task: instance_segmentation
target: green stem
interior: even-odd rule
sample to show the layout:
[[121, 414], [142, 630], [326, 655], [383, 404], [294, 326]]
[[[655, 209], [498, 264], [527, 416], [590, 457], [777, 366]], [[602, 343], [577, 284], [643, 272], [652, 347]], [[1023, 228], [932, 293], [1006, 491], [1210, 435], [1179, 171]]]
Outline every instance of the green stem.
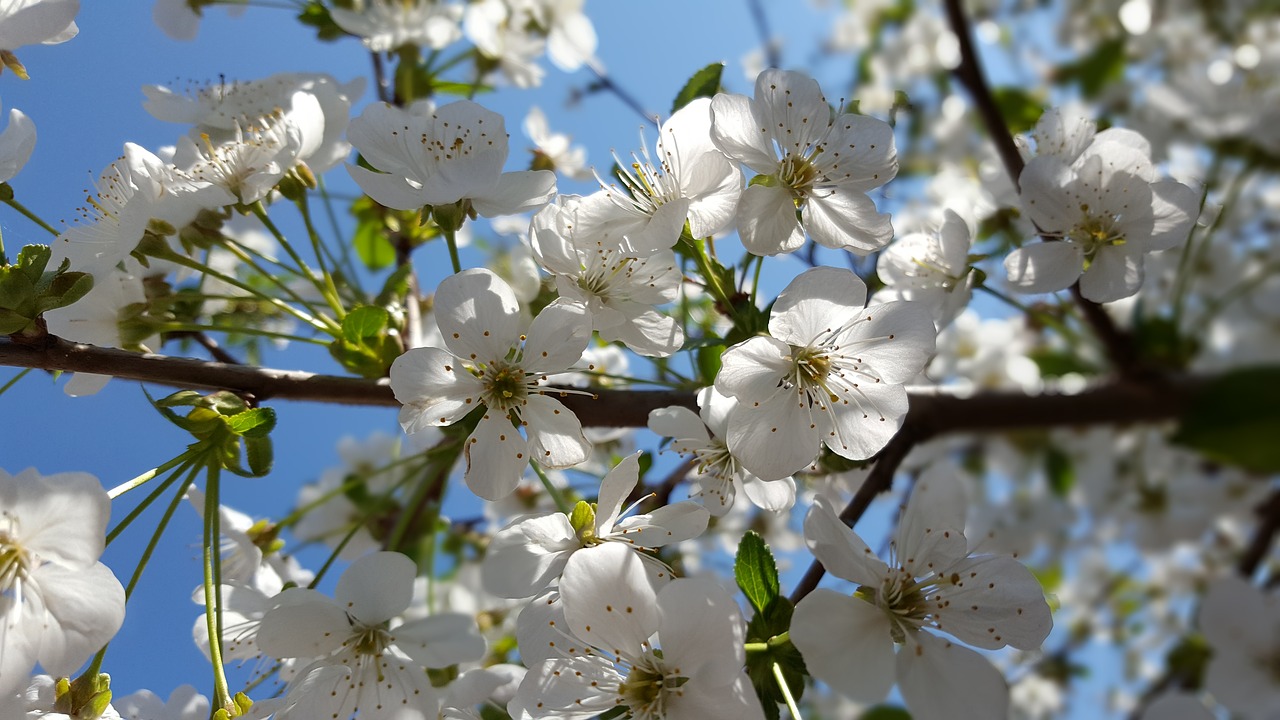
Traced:
[[[332, 198], [328, 191], [323, 178], [317, 178], [317, 185], [333, 237], [343, 237], [333, 205]], [[340, 256], [340, 263], [352, 283], [358, 282], [358, 274], [351, 258], [350, 243], [346, 242], [339, 242]]]
[[46, 223], [14, 198], [10, 198], [3, 201], [24, 216], [54, 236], [59, 235], [59, 232], [53, 227]]
[[571, 514], [572, 509], [557, 487], [555, 487], [541, 467], [535, 462], [531, 462], [530, 465], [548, 493], [552, 498], [558, 510], [567, 515]]
[[190, 463], [192, 459], [192, 451], [186, 451], [178, 456], [115, 487], [108, 491], [109, 499], [114, 500], [127, 492], [148, 482], [158, 475], [180, 464]]
[[[8, 390], [29, 373], [31, 372], [32, 368], [26, 368], [18, 373], [1, 387], [0, 385], [0, 395], [1, 395]], [[4, 251], [0, 248], [0, 254]]]
[[[322, 242], [310, 216], [308, 202], [305, 194], [298, 196], [296, 204], [301, 214], [324, 281], [329, 293], [339, 305], [340, 312], [339, 317], [346, 312], [341, 306], [341, 297], [325, 258], [327, 254], [336, 266], [336, 261], [332, 257]], [[354, 283], [356, 278], [352, 277], [349, 281]]]
[[355, 524], [335, 547], [322, 566], [321, 566], [308, 586], [309, 589], [314, 589], [321, 581], [346, 546], [352, 540], [354, 536], [361, 528], [362, 524]]
[[706, 253], [703, 247], [704, 241], [693, 238], [686, 233], [682, 237], [694, 251], [693, 256], [699, 272], [706, 282], [706, 286], [718, 302], [731, 317], [736, 315], [736, 310], [732, 302], [731, 297], [726, 289], [721, 286], [719, 275], [713, 271], [710, 258]]
[[454, 274], [461, 273], [462, 269], [455, 236], [455, 231], [449, 230], [445, 230], [444, 234], [449, 252]]
[[339, 320], [346, 314], [333, 286], [332, 281], [327, 272], [322, 272], [322, 278], [317, 278], [316, 274], [291, 245], [283, 234], [270, 219], [260, 200], [251, 206], [253, 213], [278, 242], [301, 271], [301, 275], [305, 277], [320, 293]]
[[1037, 310], [1007, 295], [984, 284], [979, 284], [974, 289], [982, 291], [1003, 302], [1031, 317], [1035, 318], [1046, 325], [1053, 328], [1074, 344], [1079, 341], [1079, 336], [1075, 331], [1057, 318], [1046, 312]]
[[191, 456], [185, 462], [177, 467], [174, 472], [152, 491], [112, 529], [105, 536], [105, 545], [110, 545], [126, 528], [173, 484], [183, 472], [199, 461], [196, 456]]
[[223, 665], [221, 644], [222, 634], [221, 604], [220, 600], [221, 566], [219, 494], [220, 465], [216, 459], [211, 459], [206, 466], [208, 472], [206, 486], [204, 517], [205, 528], [202, 557], [203, 561], [203, 583], [206, 612], [206, 623], [209, 639], [210, 658], [214, 676], [214, 689], [213, 708], [224, 708], [232, 700]]
[[754, 653], [765, 652], [777, 648], [790, 642], [789, 632], [785, 632], [771, 637], [766, 642], [750, 642], [744, 644], [744, 648], [747, 653]]
[[776, 661], [772, 665], [772, 670], [775, 678], [784, 697], [787, 706], [794, 720], [801, 720], [801, 716], [793, 696], [782, 672], [781, 666]]
[[231, 334], [251, 335], [261, 337], [314, 344], [327, 347], [330, 343], [322, 339], [247, 327], [228, 327], [213, 325], [205, 325], [198, 323], [186, 323], [172, 322], [156, 325], [158, 332], [219, 332]]

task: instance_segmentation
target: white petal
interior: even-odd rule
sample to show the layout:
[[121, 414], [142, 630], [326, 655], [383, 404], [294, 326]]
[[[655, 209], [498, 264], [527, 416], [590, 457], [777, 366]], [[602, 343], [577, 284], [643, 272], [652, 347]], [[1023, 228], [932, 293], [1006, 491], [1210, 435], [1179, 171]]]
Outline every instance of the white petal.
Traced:
[[460, 663], [478, 661], [485, 654], [485, 642], [479, 631], [476, 620], [473, 616], [456, 613], [438, 613], [433, 615], [398, 626], [391, 630], [394, 640], [394, 645], [423, 667], [432, 668], [441, 668]]
[[652, 432], [661, 436], [676, 439], [691, 439], [701, 443], [706, 443], [711, 440], [707, 428], [697, 414], [687, 408], [678, 406], [655, 409], [650, 412], [647, 425]]
[[710, 108], [712, 119], [711, 139], [715, 146], [731, 159], [741, 162], [759, 173], [768, 175], [776, 172], [778, 164], [777, 156], [772, 144], [772, 139], [760, 119], [755, 116], [751, 99], [741, 95], [720, 93], [712, 99]]
[[599, 332], [602, 339], [609, 342], [619, 341], [638, 354], [650, 357], [667, 357], [680, 350], [684, 342], [685, 336], [680, 324], [673, 318], [665, 315], [652, 308], [644, 308], [641, 312], [629, 315], [623, 322], [614, 328], [607, 330], [601, 328]]
[[715, 388], [725, 395], [737, 398], [740, 403], [750, 403], [760, 401], [773, 395], [778, 389], [780, 382], [790, 370], [792, 361], [791, 350], [787, 343], [771, 337], [754, 337], [728, 348], [722, 355], [722, 365], [715, 381]]
[[507, 283], [487, 269], [473, 268], [445, 278], [439, 285], [435, 297], [435, 317], [446, 345], [458, 356], [486, 363], [504, 359], [511, 348], [517, 343], [521, 328], [518, 300]]
[[804, 535], [806, 543], [815, 557], [835, 576], [862, 585], [877, 587], [888, 572], [888, 568], [855, 532], [841, 521], [830, 500], [820, 494], [815, 499], [804, 520]]
[[596, 532], [602, 535], [611, 533], [627, 499], [639, 481], [639, 451], [625, 457], [606, 474], [602, 481], [597, 500], [596, 517]]
[[516, 626], [516, 635], [522, 662], [530, 668], [543, 660], [586, 654], [589, 650], [584, 643], [570, 634], [558, 588], [549, 588], [532, 599], [520, 611]]
[[619, 697], [618, 687], [624, 679], [610, 663], [601, 657], [572, 657], [549, 659], [530, 667], [507, 709], [513, 718], [555, 718], [559, 720], [585, 720], [593, 718], [614, 708]]
[[482, 568], [482, 577], [485, 590], [501, 597], [514, 598], [529, 597], [540, 592], [559, 575], [569, 554], [581, 546], [564, 513], [553, 513], [513, 523], [496, 534], [487, 548]]
[[1100, 248], [1089, 267], [1080, 277], [1080, 291], [1082, 296], [1089, 300], [1100, 303], [1111, 302], [1136, 294], [1144, 279], [1143, 256], [1140, 252], [1122, 246]]
[[746, 398], [740, 398], [741, 404], [731, 416], [726, 442], [731, 454], [741, 462], [743, 466], [763, 480], [774, 480], [793, 475], [814, 461], [820, 449], [818, 429], [807, 400], [793, 390], [781, 389], [771, 397], [755, 402], [748, 403]]
[[73, 570], [94, 567], [103, 550], [106, 527], [110, 514], [110, 502], [104, 489], [96, 478], [86, 473], [76, 472], [41, 476], [33, 469], [28, 469], [13, 477], [0, 470], [0, 507], [19, 520], [17, 537], [21, 545], [38, 554], [41, 558]]
[[1150, 240], [1140, 245], [1145, 252], [1150, 252], [1174, 248], [1185, 243], [1199, 213], [1199, 194], [1184, 185], [1170, 180], [1154, 183], [1151, 187], [1153, 198], [1153, 212], [1154, 224]]
[[1027, 293], [1046, 293], [1066, 289], [1076, 282], [1082, 272], [1084, 256], [1082, 248], [1074, 242], [1064, 241], [1034, 243], [1011, 251], [1004, 262], [1010, 286], [1017, 291]]
[[29, 159], [36, 142], [36, 130], [34, 124], [27, 116], [17, 109], [10, 109], [9, 124], [0, 135], [0, 182], [8, 182], [19, 172]]
[[561, 579], [560, 590], [568, 624], [572, 633], [592, 645], [622, 657], [634, 658], [639, 656], [651, 636], [658, 628], [657, 594], [650, 582], [644, 565], [637, 553], [619, 543], [604, 543], [572, 554]]
[[413, 434], [425, 428], [450, 424], [457, 421], [479, 405], [482, 387], [476, 378], [453, 355], [440, 348], [424, 347], [410, 349], [394, 361], [390, 369], [390, 384], [397, 400], [403, 404], [399, 420], [406, 433]]
[[756, 76], [752, 108], [757, 118], [785, 153], [798, 153], [804, 151], [826, 132], [831, 120], [831, 110], [816, 80], [803, 73], [770, 68]]
[[772, 481], [764, 481], [751, 475], [743, 480], [743, 490], [750, 501], [761, 509], [772, 512], [780, 512], [788, 510], [794, 505], [796, 490], [794, 478], [788, 477]]
[[866, 303], [867, 291], [865, 283], [851, 271], [840, 268], [816, 267], [797, 275], [780, 294], [773, 306], [769, 323], [769, 331], [772, 336], [784, 342], [802, 347], [810, 345], [818, 336], [859, 313]]
[[40, 588], [45, 613], [31, 620], [41, 629], [37, 659], [47, 672], [59, 676], [70, 675], [113, 637], [122, 625], [125, 613], [124, 589], [109, 568], [100, 562], [85, 568], [73, 570], [54, 564], [46, 564], [33, 571], [30, 581]]
[[529, 437], [529, 454], [544, 468], [566, 468], [585, 462], [590, 454], [592, 445], [584, 436], [581, 424], [576, 415], [557, 400], [545, 395], [531, 395], [520, 409], [521, 419], [528, 423], [527, 430]]
[[748, 676], [740, 673], [730, 684], [712, 688], [698, 687], [697, 691], [668, 695], [665, 720], [764, 720], [764, 712]]
[[478, 214], [485, 217], [519, 214], [537, 209], [552, 199], [555, 195], [556, 185], [555, 174], [547, 170], [503, 172], [493, 190], [483, 195], [471, 195], [472, 205]]
[[754, 255], [769, 256], [792, 252], [804, 245], [804, 233], [796, 217], [794, 201], [789, 191], [780, 185], [750, 185], [743, 193], [739, 202], [736, 217], [736, 225], [745, 248]]
[[484, 499], [494, 501], [502, 499], [514, 491], [529, 461], [529, 442], [519, 433], [505, 414], [489, 411], [483, 417], [467, 441], [464, 452], [467, 464], [464, 478], [468, 486], [475, 494]]
[[942, 571], [936, 603], [940, 607], [935, 614], [937, 626], [965, 643], [987, 649], [997, 649], [1006, 645], [1029, 651], [1038, 649], [1052, 628], [1052, 617], [1040, 585], [1030, 570], [1010, 556], [979, 556], [962, 560]]
[[901, 428], [908, 408], [908, 398], [904, 386], [884, 383], [861, 383], [859, 387], [841, 396], [842, 404], [835, 405], [831, 418], [835, 425], [823, 431], [822, 440], [833, 452], [844, 457], [857, 460], [868, 459], [878, 453]]
[[420, 210], [425, 204], [426, 196], [422, 189], [414, 187], [402, 176], [394, 174], [379, 173], [347, 163], [346, 168], [349, 174], [365, 194], [383, 206], [399, 210], [410, 211]]
[[1078, 205], [1073, 205], [1065, 189], [1075, 181], [1075, 175], [1070, 165], [1053, 156], [1039, 156], [1028, 162], [1020, 176], [1019, 183], [1023, 207], [1031, 220], [1042, 231], [1053, 233], [1065, 233], [1073, 227], [1081, 215]]
[[292, 588], [278, 596], [278, 605], [264, 615], [257, 637], [258, 646], [266, 655], [280, 659], [289, 658], [314, 658], [323, 656], [337, 649], [353, 633], [345, 611], [328, 598], [313, 590]]
[[937, 332], [925, 304], [908, 301], [893, 301], [876, 304], [860, 312], [862, 320], [852, 325], [835, 340], [845, 354], [856, 357], [856, 362], [884, 382], [898, 384], [909, 382], [922, 370], [935, 353]]
[[934, 462], [917, 480], [902, 516], [894, 543], [897, 549], [898, 561], [915, 577], [924, 577], [948, 567], [967, 556], [968, 544], [963, 532], [965, 527], [965, 511], [968, 506], [961, 482], [946, 463]]
[[797, 604], [791, 623], [790, 638], [804, 656], [806, 666], [813, 675], [839, 693], [863, 703], [875, 703], [885, 699], [894, 681], [893, 655], [894, 649], [888, 619], [881, 610], [863, 600], [821, 588], [812, 592]]
[[403, 612], [411, 604], [413, 593], [413, 580], [416, 574], [416, 566], [407, 556], [396, 552], [379, 552], [359, 558], [343, 572], [335, 591], [335, 599], [340, 606], [362, 623], [369, 626], [377, 625]]
[[705, 578], [683, 578], [672, 581], [658, 593], [658, 635], [665, 667], [680, 667], [683, 675], [709, 687], [725, 686], [743, 671], [745, 632], [744, 624], [738, 604], [713, 580]]
[[870, 198], [862, 192], [841, 187], [836, 187], [815, 192], [806, 202], [802, 211], [803, 225], [813, 239], [823, 246], [838, 249], [845, 249], [857, 255], [866, 255], [887, 245], [893, 239], [893, 230], [889, 213], [880, 213]]
[[658, 547], [698, 537], [707, 527], [709, 520], [708, 510], [701, 505], [691, 501], [684, 501], [662, 507], [649, 514], [629, 517], [616, 524], [610, 536], [633, 545], [644, 547]]
[[898, 685], [910, 713], [915, 720], [980, 720], [1006, 717], [1008, 712], [1008, 688], [1002, 675], [991, 663], [974, 651], [924, 632], [908, 635], [908, 641], [896, 657]]
[[563, 371], [579, 361], [591, 337], [591, 319], [584, 305], [560, 298], [545, 307], [532, 322], [527, 333], [521, 364], [531, 374]]

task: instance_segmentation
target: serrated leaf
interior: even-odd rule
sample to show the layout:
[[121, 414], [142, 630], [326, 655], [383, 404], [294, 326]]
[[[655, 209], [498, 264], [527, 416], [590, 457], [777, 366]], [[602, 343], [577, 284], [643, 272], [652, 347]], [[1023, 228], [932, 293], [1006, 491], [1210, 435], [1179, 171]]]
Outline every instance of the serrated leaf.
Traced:
[[712, 97], [719, 91], [722, 72], [724, 68], [724, 63], [717, 62], [706, 66], [693, 74], [676, 96], [671, 110], [673, 114], [696, 98], [705, 97]]
[[35, 287], [33, 281], [20, 269], [13, 266], [0, 268], [0, 308], [7, 308], [24, 314], [34, 305], [35, 297]]
[[735, 559], [734, 570], [736, 582], [758, 613], [762, 613], [779, 595], [780, 588], [775, 561], [764, 539], [754, 531], [748, 531], [740, 542]]
[[1212, 460], [1262, 474], [1280, 473], [1280, 410], [1280, 366], [1265, 366], [1229, 372], [1208, 383], [1193, 399], [1181, 417], [1178, 430], [1171, 439], [1173, 443], [1196, 450]]
[[385, 330], [390, 317], [388, 311], [384, 308], [372, 306], [358, 306], [345, 316], [342, 323], [342, 329], [345, 339], [349, 342], [357, 345], [362, 343], [363, 339], [377, 337]]

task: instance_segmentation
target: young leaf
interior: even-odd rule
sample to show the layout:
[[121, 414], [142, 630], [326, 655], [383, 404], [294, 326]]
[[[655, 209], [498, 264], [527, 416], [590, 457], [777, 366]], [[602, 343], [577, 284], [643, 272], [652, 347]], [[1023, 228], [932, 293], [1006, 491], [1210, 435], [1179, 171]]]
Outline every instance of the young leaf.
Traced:
[[1182, 415], [1178, 429], [1171, 441], [1198, 451], [1210, 459], [1262, 474], [1280, 473], [1280, 425], [1280, 366], [1264, 366], [1229, 372], [1212, 381], [1196, 396]]
[[383, 308], [371, 306], [359, 306], [353, 310], [343, 319], [342, 328], [344, 337], [352, 344], [360, 344], [362, 339], [376, 337], [384, 330], [389, 319], [389, 313]]
[[767, 545], [761, 536], [753, 531], [748, 531], [740, 542], [735, 560], [734, 570], [736, 582], [759, 614], [781, 593], [775, 562]]
[[721, 76], [724, 67], [724, 63], [716, 62], [705, 67], [694, 73], [679, 92], [674, 100], [671, 113], [673, 114], [693, 100], [702, 97], [712, 97], [719, 91]]

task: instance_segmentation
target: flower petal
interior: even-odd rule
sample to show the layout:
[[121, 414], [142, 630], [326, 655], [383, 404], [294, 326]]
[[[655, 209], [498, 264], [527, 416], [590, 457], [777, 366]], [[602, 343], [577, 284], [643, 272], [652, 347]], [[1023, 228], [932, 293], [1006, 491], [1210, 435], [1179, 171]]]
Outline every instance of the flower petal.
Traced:
[[852, 272], [841, 268], [815, 267], [796, 276], [778, 297], [772, 308], [768, 332], [780, 341], [799, 346], [808, 346], [821, 334], [826, 332], [857, 315], [866, 303], [867, 291], [865, 283]]
[[573, 554], [565, 567], [560, 586], [567, 622], [572, 633], [589, 644], [625, 658], [636, 658], [640, 656], [650, 637], [658, 628], [657, 595], [638, 553], [619, 543], [604, 543]]
[[1009, 693], [1004, 677], [990, 662], [976, 652], [925, 632], [918, 632], [910, 636], [896, 658], [898, 685], [908, 709], [915, 720], [952, 720], [956, 718], [1004, 718], [1008, 715]]
[[1083, 249], [1073, 241], [1059, 241], [1034, 243], [1011, 251], [1004, 262], [1010, 286], [1019, 292], [1028, 293], [1041, 293], [1054, 292], [1068, 288], [1079, 278], [1082, 271], [1084, 258]]
[[486, 645], [473, 616], [457, 613], [438, 613], [431, 616], [400, 625], [391, 630], [395, 646], [420, 665], [427, 668], [443, 668], [451, 665], [479, 660], [484, 656]]
[[894, 647], [888, 619], [883, 612], [868, 602], [820, 587], [796, 604], [790, 630], [790, 638], [804, 656], [806, 666], [814, 677], [828, 684], [832, 689], [859, 702], [874, 703], [885, 699], [894, 681], [893, 655]]
[[482, 567], [482, 579], [485, 590], [500, 597], [515, 598], [529, 597], [540, 592], [558, 577], [570, 553], [582, 547], [565, 514], [557, 512], [513, 523], [497, 533], [488, 545]]
[[435, 317], [446, 345], [456, 356], [484, 363], [505, 359], [509, 350], [518, 343], [521, 327], [518, 301], [508, 284], [492, 272], [482, 268], [473, 268], [447, 277], [439, 284], [435, 297]]
[[860, 585], [878, 587], [889, 570], [857, 534], [840, 520], [829, 499], [819, 494], [815, 499], [804, 520], [804, 535], [806, 543], [814, 555], [833, 575]]
[[520, 410], [521, 419], [528, 423], [529, 451], [533, 458], [544, 468], [567, 468], [586, 461], [590, 454], [592, 445], [584, 436], [581, 424], [576, 415], [557, 400], [545, 395], [530, 395]]
[[441, 348], [423, 347], [410, 349], [394, 361], [390, 369], [390, 383], [397, 400], [403, 404], [398, 420], [406, 433], [413, 434], [426, 428], [446, 425], [457, 421], [479, 405], [482, 387], [477, 379], [451, 354]]
[[935, 623], [940, 630], [949, 633], [965, 643], [986, 649], [997, 649], [1008, 645], [1027, 651], [1038, 649], [1052, 628], [1052, 617], [1041, 587], [1031, 571], [1010, 555], [967, 557], [942, 571], [938, 590], [930, 605], [936, 604]]
[[413, 580], [416, 573], [416, 565], [407, 556], [396, 552], [379, 552], [359, 558], [342, 573], [335, 591], [335, 599], [340, 606], [362, 623], [369, 626], [378, 625], [403, 612], [410, 604], [413, 594]]
[[827, 247], [847, 250], [857, 255], [866, 255], [886, 246], [894, 238], [890, 214], [877, 211], [873, 201], [862, 192], [837, 186], [814, 193], [808, 199], [802, 211], [803, 225], [815, 242]]
[[464, 478], [469, 488], [478, 496], [484, 499], [494, 501], [502, 499], [514, 491], [529, 461], [529, 443], [515, 428], [506, 414], [488, 410], [468, 439], [464, 451], [467, 465]]
[[795, 251], [804, 245], [804, 233], [796, 217], [794, 201], [790, 191], [780, 185], [755, 184], [748, 187], [742, 195], [737, 208], [736, 225], [745, 248], [752, 254], [763, 256], [771, 256]]

